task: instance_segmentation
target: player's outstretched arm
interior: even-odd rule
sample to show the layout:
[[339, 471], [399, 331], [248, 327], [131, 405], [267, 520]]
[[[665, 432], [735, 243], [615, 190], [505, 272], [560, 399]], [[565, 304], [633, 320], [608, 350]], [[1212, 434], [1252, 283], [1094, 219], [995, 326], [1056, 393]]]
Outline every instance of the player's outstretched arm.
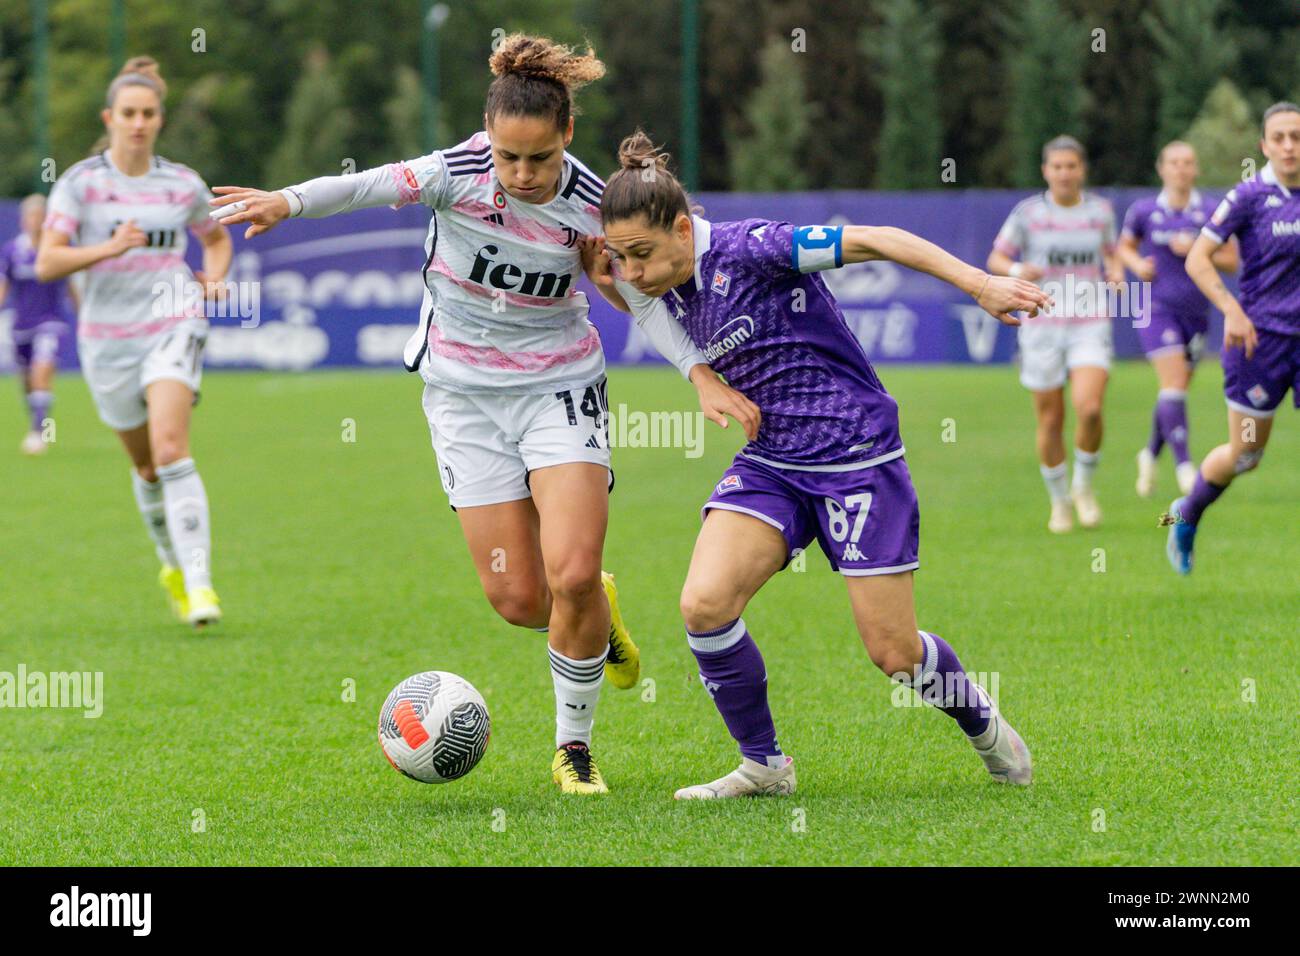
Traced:
[[1203, 232], [1195, 241], [1185, 260], [1185, 268], [1189, 276], [1214, 307], [1220, 310], [1225, 316], [1224, 339], [1224, 348], [1243, 347], [1247, 358], [1252, 357], [1257, 341], [1256, 329], [1238, 301], [1224, 285], [1212, 257], [1221, 245]]
[[996, 276], [964, 262], [931, 242], [904, 230], [893, 227], [845, 226], [843, 238], [843, 263], [887, 260], [933, 276], [966, 292], [987, 312], [1008, 325], [1020, 325], [1013, 312], [1026, 311], [1032, 316], [1051, 305], [1050, 297], [1030, 281], [1008, 276]]
[[267, 191], [243, 186], [219, 186], [212, 190], [218, 196], [209, 202], [214, 208], [210, 217], [228, 227], [247, 222], [245, 238], [251, 238], [267, 231], [286, 218], [295, 217], [320, 218], [358, 209], [382, 206], [398, 206], [418, 199], [421, 191], [407, 164], [390, 164], [356, 173], [321, 177], [275, 191]]

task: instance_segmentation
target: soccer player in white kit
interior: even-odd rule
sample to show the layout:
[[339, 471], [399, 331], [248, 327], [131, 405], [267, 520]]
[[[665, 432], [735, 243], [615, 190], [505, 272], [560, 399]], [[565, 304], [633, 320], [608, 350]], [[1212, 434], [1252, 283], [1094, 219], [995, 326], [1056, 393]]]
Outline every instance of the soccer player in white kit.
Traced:
[[[1093, 488], [1093, 475], [1099, 460], [1103, 429], [1102, 406], [1113, 351], [1112, 330], [1104, 283], [1123, 281], [1123, 271], [1115, 252], [1116, 230], [1114, 211], [1108, 201], [1083, 190], [1087, 161], [1082, 145], [1072, 137], [1060, 135], [1043, 146], [1042, 172], [1049, 189], [1017, 204], [1000, 230], [986, 264], [991, 273], [1026, 278], [1056, 292], [1056, 308], [1023, 321], [1018, 333], [1021, 356], [1021, 383], [1033, 393], [1040, 469], [1051, 500], [1050, 531], [1061, 534], [1072, 529], [1071, 500], [1083, 527], [1096, 527], [1102, 517]], [[1073, 480], [1067, 484], [1064, 441], [1064, 387], [1068, 377], [1076, 420]]]
[[[162, 125], [165, 88], [154, 59], [141, 57], [131, 59], [109, 86], [103, 116], [109, 148], [68, 168], [57, 180], [51, 194], [36, 261], [36, 277], [46, 282], [81, 272], [83, 285], [77, 336], [81, 369], [102, 421], [117, 432], [133, 464], [132, 478], [136, 500], [162, 565], [159, 577], [176, 615], [198, 627], [218, 621], [222, 612], [211, 579], [211, 534], [207, 496], [189, 449], [191, 410], [198, 397], [207, 327], [205, 299], [220, 294], [233, 250], [228, 232], [208, 218], [210, 191], [196, 171], [154, 155], [154, 145]], [[189, 229], [203, 244], [203, 271], [192, 274], [184, 260]]]
[[[639, 655], [621, 623], [612, 579], [601, 571], [611, 475], [604, 355], [583, 294], [573, 288], [583, 270], [595, 273], [603, 182], [566, 151], [573, 132], [572, 91], [604, 74], [603, 66], [590, 49], [583, 55], [543, 38], [506, 37], [489, 60], [495, 79], [488, 90], [483, 131], [451, 149], [354, 174], [319, 178], [275, 192], [218, 186], [213, 215], [226, 224], [251, 223], [245, 235], [252, 237], [290, 216], [320, 217], [365, 207], [422, 203], [432, 208], [423, 274], [426, 286], [419, 329], [408, 344], [404, 363], [425, 380], [423, 400], [443, 486], [457, 515], [487, 598], [499, 614], [512, 624], [547, 631], [557, 715], [552, 777], [564, 793], [602, 793], [608, 789], [591, 755], [592, 724], [603, 677], [626, 689], [639, 677]], [[696, 384], [705, 414], [725, 425], [724, 412], [756, 431], [758, 409], [719, 380], [667, 309], [640, 324], [656, 347]], [[596, 287], [626, 310], [606, 276]]]

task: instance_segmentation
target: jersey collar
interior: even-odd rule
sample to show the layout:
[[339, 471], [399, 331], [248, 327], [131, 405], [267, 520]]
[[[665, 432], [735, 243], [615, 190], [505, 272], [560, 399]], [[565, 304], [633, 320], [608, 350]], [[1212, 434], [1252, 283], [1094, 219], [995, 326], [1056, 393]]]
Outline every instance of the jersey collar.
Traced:
[[1157, 205], [1169, 212], [1190, 210], [1201, 207], [1201, 197], [1198, 190], [1194, 188], [1189, 193], [1187, 205], [1181, 210], [1175, 210], [1170, 204], [1168, 194], [1166, 190], [1162, 189], [1156, 198]]
[[704, 289], [704, 285], [701, 273], [701, 264], [703, 256], [711, 249], [711, 223], [703, 218], [692, 215], [695, 268], [694, 276], [697, 289]]
[[1260, 170], [1259, 177], [1264, 183], [1274, 186], [1282, 192], [1287, 198], [1291, 198], [1291, 193], [1287, 187], [1280, 182], [1274, 170], [1272, 168], [1270, 161]]

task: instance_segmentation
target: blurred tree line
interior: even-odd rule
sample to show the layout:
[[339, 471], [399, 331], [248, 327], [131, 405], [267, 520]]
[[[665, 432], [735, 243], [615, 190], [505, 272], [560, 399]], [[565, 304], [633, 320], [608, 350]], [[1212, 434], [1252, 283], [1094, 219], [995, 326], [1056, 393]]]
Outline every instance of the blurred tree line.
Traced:
[[[1024, 187], [1038, 184], [1038, 148], [1052, 134], [1072, 132], [1088, 146], [1094, 184], [1152, 184], [1154, 151], [1171, 137], [1191, 138], [1200, 148], [1208, 183], [1238, 179], [1243, 158], [1256, 156], [1258, 115], [1277, 98], [1300, 99], [1300, 0], [700, 0], [700, 187], [713, 190]], [[127, 0], [126, 53], [155, 55], [170, 86], [160, 154], [196, 167], [210, 182], [267, 185], [367, 167], [458, 142], [479, 129], [493, 39], [518, 29], [569, 42], [591, 41], [609, 69], [606, 79], [582, 91], [573, 151], [603, 176], [612, 168], [618, 141], [638, 124], [675, 153], [681, 150], [680, 5], [674, 0], [455, 0], [440, 33], [442, 111], [436, 144], [421, 141], [420, 0]], [[109, 62], [106, 0], [52, 0], [50, 8], [50, 145], [58, 170], [84, 156], [98, 137], [105, 86], [121, 64]], [[0, 195], [18, 196], [32, 188], [42, 157], [35, 155], [32, 0], [0, 0]]]

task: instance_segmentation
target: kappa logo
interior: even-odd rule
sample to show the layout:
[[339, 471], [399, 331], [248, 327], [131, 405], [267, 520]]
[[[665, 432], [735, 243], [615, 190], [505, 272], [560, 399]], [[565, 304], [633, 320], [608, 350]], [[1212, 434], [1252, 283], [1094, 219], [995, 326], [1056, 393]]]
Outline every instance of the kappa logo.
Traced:
[[699, 675], [702, 685], [712, 700], [713, 699], [717, 690], [720, 689], [720, 683], [706, 679], [703, 674]]
[[1279, 208], [1284, 205], [1281, 198], [1275, 195], [1270, 195], [1267, 199], [1265, 203], [1266, 208]]
[[1162, 342], [1169, 345], [1178, 344], [1180, 340], [1178, 332], [1173, 329], [1165, 329], [1161, 336]]
[[861, 552], [855, 543], [850, 542], [845, 549], [841, 557], [841, 561], [863, 561], [868, 560], [866, 555]]
[[722, 479], [716, 487], [717, 494], [722, 495], [732, 491], [743, 489], [743, 482], [741, 476], [734, 474], [729, 474]]
[[1261, 407], [1267, 403], [1269, 398], [1267, 390], [1261, 384], [1257, 384], [1246, 392], [1247, 397], [1255, 407]]
[[711, 291], [721, 296], [726, 297], [729, 292], [731, 277], [720, 271], [715, 271], [711, 285]]

